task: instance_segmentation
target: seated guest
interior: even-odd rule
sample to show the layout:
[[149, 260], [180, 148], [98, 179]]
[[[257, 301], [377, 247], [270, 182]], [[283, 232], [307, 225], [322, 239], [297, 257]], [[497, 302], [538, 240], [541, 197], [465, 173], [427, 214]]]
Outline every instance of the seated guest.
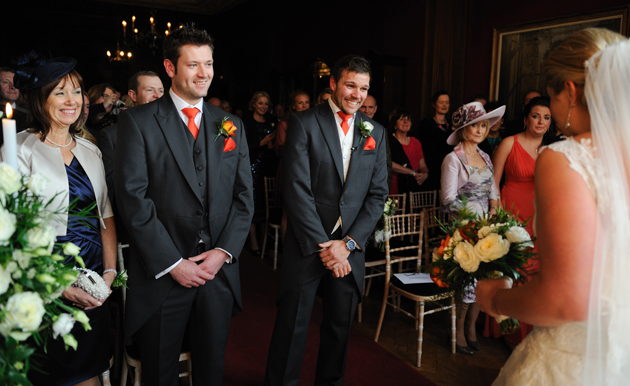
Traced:
[[[366, 115], [368, 118], [373, 119], [378, 109], [378, 106], [376, 100], [372, 95], [368, 95], [364, 101], [359, 111]], [[389, 142], [390, 138], [389, 136], [386, 136], [386, 148], [387, 158], [388, 180], [388, 186], [392, 185], [393, 172], [392, 168], [391, 151]]]
[[285, 110], [283, 104], [279, 103], [275, 105], [274, 110], [274, 115], [277, 121], [279, 122], [284, 118], [285, 114]]
[[209, 103], [215, 106], [220, 108], [221, 106], [221, 100], [219, 98], [215, 97], [212, 97], [207, 100], [208, 102]]
[[[480, 102], [471, 102], [461, 107], [453, 114], [452, 119], [455, 130], [448, 138], [448, 143], [452, 146], [456, 145], [453, 152], [449, 153], [445, 158], [442, 165], [441, 199], [446, 211], [453, 212], [462, 207], [464, 199], [468, 209], [472, 212], [480, 215], [488, 213], [495, 214], [499, 196], [494, 179], [494, 170], [490, 157], [478, 147], [488, 134], [489, 128], [501, 118], [505, 110], [504, 106], [487, 114]], [[456, 351], [461, 354], [472, 355], [480, 349], [476, 334], [475, 324], [480, 310], [474, 295], [474, 286], [470, 286], [459, 298], [457, 303], [456, 338]]]
[[447, 91], [438, 91], [431, 97], [431, 104], [434, 111], [433, 116], [424, 119], [419, 123], [419, 127], [415, 136], [424, 146], [424, 154], [426, 162], [429, 168], [429, 178], [423, 185], [423, 190], [439, 190], [441, 178], [441, 167], [444, 157], [454, 149], [447, 142], [447, 138], [451, 135], [452, 131], [451, 124], [447, 117], [450, 107], [450, 99]]
[[[18, 66], [15, 79], [16, 85], [22, 92], [27, 92], [30, 111], [33, 118], [33, 127], [17, 135], [18, 169], [23, 174], [43, 173], [49, 181], [49, 187], [43, 194], [45, 201], [53, 198], [52, 208], [67, 207], [73, 201], [77, 205], [69, 213], [75, 213], [96, 203], [89, 217], [75, 217], [66, 215], [61, 219], [52, 223], [56, 230], [58, 243], [72, 242], [81, 248], [81, 255], [87, 267], [102, 276], [109, 287], [116, 276], [116, 237], [114, 221], [108, 198], [104, 172], [98, 148], [89, 142], [76, 136], [78, 125], [82, 123], [83, 83], [81, 76], [73, 69], [77, 62], [72, 58], [40, 59], [31, 54], [31, 61], [23, 64], [24, 68]], [[108, 368], [111, 355], [108, 345], [109, 300], [99, 301], [78, 287], [70, 287], [62, 293], [64, 304], [86, 310], [92, 330], [87, 331], [77, 322], [71, 332], [78, 341], [78, 351], [64, 349], [64, 342], [59, 339], [49, 339], [45, 349], [38, 347], [38, 353], [32, 357], [32, 365], [43, 372], [31, 371], [28, 376], [33, 385], [98, 385], [97, 376]], [[28, 75], [24, 72], [28, 67], [34, 72]], [[67, 262], [71, 261], [72, 257], [67, 257]]]
[[322, 104], [323, 103], [329, 99], [332, 94], [332, 88], [331, 90], [328, 86], [327, 88], [323, 89], [318, 96], [316, 105]]
[[[500, 134], [500, 129], [504, 122], [503, 117], [492, 126], [490, 128], [488, 135], [484, 141], [487, 145], [487, 151], [482, 148], [487, 154], [492, 155], [494, 151], [499, 145], [501, 142], [502, 138]], [[500, 107], [500, 102], [492, 101], [487, 103], [484, 107], [488, 113]]]
[[[113, 208], [115, 217], [117, 220], [116, 224], [120, 241], [124, 243], [128, 242], [128, 236], [123, 224], [118, 219], [117, 207], [114, 195], [114, 162], [115, 146], [117, 139], [117, 125], [112, 125], [101, 130], [98, 144], [102, 153], [109, 198]], [[158, 74], [152, 71], [139, 71], [132, 76], [129, 81], [129, 89], [127, 94], [133, 102], [135, 106], [139, 106], [151, 102], [160, 98], [164, 95], [164, 87]]]
[[249, 150], [249, 155], [254, 185], [254, 214], [250, 228], [250, 247], [253, 254], [259, 256], [261, 252], [258, 241], [257, 234], [257, 224], [265, 223], [266, 215], [265, 192], [264, 178], [275, 176], [277, 165], [277, 160], [273, 147], [274, 141], [276, 134], [275, 122], [269, 113], [271, 103], [269, 95], [265, 92], [259, 91], [253, 95], [249, 105], [249, 111], [245, 113], [243, 120], [246, 133]]
[[[17, 103], [16, 103], [20, 95], [19, 90], [14, 85], [13, 78], [14, 80], [15, 71], [8, 67], [2, 67], [0, 70], [0, 111], [6, 115], [6, 104], [9, 103], [13, 111], [12, 119], [16, 120], [16, 128], [18, 133], [28, 128], [28, 121], [26, 113], [18, 109]], [[3, 142], [3, 134], [1, 129], [0, 132], [0, 146]], [[0, 130], [1, 128], [1, 122], [0, 124]]]
[[227, 100], [221, 100], [221, 103], [220, 108], [225, 111], [229, 113], [231, 113], [231, 106], [229, 101]]
[[87, 94], [90, 101], [90, 114], [86, 125], [89, 131], [96, 137], [98, 137], [98, 132], [103, 128], [116, 123], [116, 115], [113, 114], [113, 109], [118, 99], [116, 92], [112, 85], [104, 84], [95, 85], [88, 90]]
[[390, 142], [393, 176], [389, 194], [399, 194], [420, 191], [420, 186], [429, 177], [429, 170], [425, 161], [421, 144], [416, 138], [408, 136], [412, 123], [412, 117], [410, 113], [404, 110], [399, 110], [392, 118], [391, 124], [393, 132]]

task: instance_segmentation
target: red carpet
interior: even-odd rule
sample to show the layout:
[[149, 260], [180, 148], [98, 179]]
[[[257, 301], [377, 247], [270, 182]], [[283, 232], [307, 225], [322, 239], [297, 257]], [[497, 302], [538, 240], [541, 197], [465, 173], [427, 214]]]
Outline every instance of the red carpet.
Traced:
[[[267, 356], [276, 314], [275, 298], [278, 274], [258, 258], [249, 256], [245, 251], [240, 262], [243, 303], [244, 311], [233, 319], [226, 352], [224, 379], [224, 386], [257, 386], [263, 384]], [[377, 344], [372, 339], [353, 329], [350, 340], [344, 385], [407, 385], [434, 386], [436, 385]], [[317, 302], [313, 313], [302, 371], [300, 385], [314, 385], [318, 344], [319, 326], [322, 316], [321, 308]]]

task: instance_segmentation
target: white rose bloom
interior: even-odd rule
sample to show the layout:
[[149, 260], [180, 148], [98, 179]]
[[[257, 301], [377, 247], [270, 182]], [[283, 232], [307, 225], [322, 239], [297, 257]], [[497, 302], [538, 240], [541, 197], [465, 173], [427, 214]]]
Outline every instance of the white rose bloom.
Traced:
[[6, 321], [12, 325], [21, 329], [22, 331], [27, 332], [35, 331], [40, 325], [42, 321], [42, 318], [45, 313], [44, 303], [41, 297], [36, 292], [24, 292], [20, 293], [17, 293], [10, 297], [5, 308], [6, 314]]
[[37, 273], [37, 272], [35, 268], [31, 268], [27, 273], [27, 278], [32, 279], [34, 278]]
[[6, 270], [12, 273], [16, 270], [18, 269], [18, 267], [17, 262], [13, 261], [12, 261], [7, 264]]
[[72, 329], [74, 325], [75, 321], [72, 315], [67, 313], [62, 313], [53, 324], [53, 339], [55, 339], [59, 336], [64, 336], [68, 334]]
[[31, 258], [32, 254], [25, 252], [22, 250], [14, 250], [13, 253], [13, 258], [23, 270], [27, 269], [30, 263]]
[[470, 273], [472, 272], [476, 272], [479, 266], [480, 260], [476, 253], [474, 248], [467, 240], [456, 245], [453, 255], [454, 260], [458, 262], [462, 269]]
[[8, 164], [1, 161], [0, 166], [0, 189], [6, 193], [11, 194], [17, 191], [21, 188], [21, 176], [19, 172]]
[[36, 249], [40, 247], [49, 247], [53, 245], [56, 239], [56, 234], [55, 230], [51, 225], [42, 223], [35, 228], [28, 230], [26, 235], [29, 244], [31, 248]]
[[377, 243], [381, 243], [384, 241], [383, 234], [384, 236], [384, 231], [382, 230], [379, 230], [375, 231], [375, 240]]
[[48, 181], [49, 180], [42, 175], [37, 173], [30, 176], [27, 185], [27, 187], [35, 194], [40, 196], [45, 192]]
[[493, 232], [493, 228], [492, 228], [489, 226], [483, 226], [478, 232], [478, 237], [481, 239]]
[[0, 295], [5, 293], [8, 289], [11, 282], [11, 272], [0, 265]]
[[462, 226], [464, 226], [468, 224], [469, 222], [469, 220], [462, 220], [461, 223]]
[[518, 249], [521, 250], [525, 249], [527, 247], [534, 247], [533, 243], [531, 242], [531, 238], [527, 231], [522, 227], [516, 226], [512, 226], [505, 234], [506, 238], [512, 243], [519, 243]]
[[65, 255], [70, 256], [74, 256], [78, 255], [81, 250], [81, 248], [70, 242], [69, 242], [63, 245], [63, 251]]
[[23, 271], [19, 270], [18, 270], [12, 273], [12, 275], [13, 279], [18, 280], [23, 276]]
[[15, 214], [11, 213], [4, 208], [0, 208], [0, 245], [7, 245], [9, 240], [15, 231], [16, 218]]
[[510, 245], [509, 241], [503, 239], [500, 235], [495, 233], [490, 233], [487, 237], [480, 239], [474, 247], [474, 249], [479, 258], [483, 262], [489, 262], [495, 260], [504, 256], [509, 252]]

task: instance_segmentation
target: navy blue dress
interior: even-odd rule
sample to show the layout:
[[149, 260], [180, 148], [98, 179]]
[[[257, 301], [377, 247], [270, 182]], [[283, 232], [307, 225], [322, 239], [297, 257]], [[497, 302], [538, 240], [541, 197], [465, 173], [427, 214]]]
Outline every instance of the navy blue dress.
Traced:
[[[54, 386], [73, 385], [91, 378], [104, 372], [109, 366], [109, 361], [111, 353], [108, 336], [109, 322], [109, 298], [103, 305], [94, 309], [85, 311], [90, 320], [91, 330], [86, 332], [78, 321], [71, 332], [78, 341], [78, 348], [76, 352], [71, 348], [66, 351], [61, 338], [48, 340], [46, 355], [39, 347], [33, 358], [35, 367], [47, 374], [40, 373], [35, 370], [29, 371], [29, 378], [34, 386], [41, 385]], [[99, 218], [81, 218], [69, 216], [66, 236], [57, 236], [57, 243], [71, 242], [82, 248], [80, 253], [85, 263], [86, 267], [102, 275], [103, 267], [102, 243]], [[66, 167], [69, 185], [69, 199], [71, 203], [78, 198], [74, 208], [69, 213], [76, 213], [97, 201], [92, 184], [79, 161], [74, 157], [70, 165]], [[95, 217], [98, 213], [95, 206], [91, 215]], [[71, 304], [65, 300], [66, 304]]]

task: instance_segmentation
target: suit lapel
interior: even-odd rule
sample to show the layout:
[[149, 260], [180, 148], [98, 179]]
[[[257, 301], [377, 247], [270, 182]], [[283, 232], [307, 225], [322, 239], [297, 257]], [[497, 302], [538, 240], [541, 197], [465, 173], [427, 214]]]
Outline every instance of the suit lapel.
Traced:
[[[203, 114], [202, 118], [205, 132], [206, 146], [208, 154], [208, 162], [207, 166], [208, 170], [208, 180], [210, 197], [213, 197], [219, 184], [219, 178], [221, 170], [225, 137], [221, 136], [214, 141], [219, 131], [217, 122], [222, 120], [224, 116], [219, 116], [213, 113], [206, 103], [204, 101]], [[238, 151], [236, 149], [232, 151]]]
[[328, 104], [323, 104], [316, 115], [318, 122], [324, 138], [329, 148], [342, 185], [344, 181], [343, 174], [343, 165], [341, 145], [339, 139], [339, 135], [335, 118], [334, 118], [332, 110]]
[[181, 119], [169, 94], [165, 93], [163, 97], [158, 100], [158, 112], [155, 114], [156, 120], [181, 171], [193, 192], [200, 202], [202, 201], [197, 185], [198, 185], [193, 161], [191, 151], [186, 139], [181, 135], [187, 133], [182, 133], [183, 122]]

